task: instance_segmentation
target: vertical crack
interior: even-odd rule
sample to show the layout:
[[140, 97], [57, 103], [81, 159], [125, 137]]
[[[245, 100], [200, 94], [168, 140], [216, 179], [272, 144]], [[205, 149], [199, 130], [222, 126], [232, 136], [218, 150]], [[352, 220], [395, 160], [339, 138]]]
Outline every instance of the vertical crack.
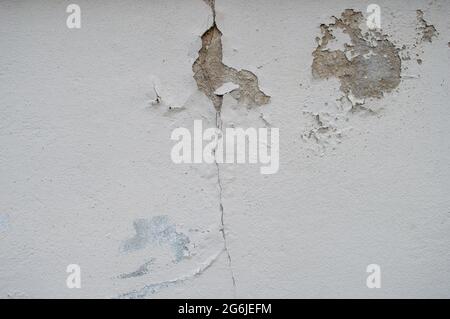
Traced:
[[[221, 226], [220, 230], [222, 234], [224, 245], [224, 249], [227, 255], [228, 262], [228, 266], [230, 273], [232, 281], [234, 291], [234, 295], [236, 295], [236, 281], [233, 270], [232, 265], [232, 260], [231, 255], [228, 248], [225, 225], [224, 220], [224, 208], [222, 198], [222, 194], [223, 190], [221, 178], [220, 173], [220, 166], [217, 161], [216, 154], [217, 144], [214, 150], [214, 155], [217, 174], [218, 192], [219, 203]], [[220, 110], [216, 110], [216, 128], [220, 131], [222, 131], [222, 122]]]
[[[221, 38], [222, 34], [216, 24], [215, 0], [203, 0], [211, 8], [213, 16], [213, 24], [202, 36], [202, 46], [199, 52], [199, 55], [192, 67], [198, 88], [212, 101], [216, 111], [216, 128], [222, 133], [222, 125], [221, 110], [223, 97], [215, 94], [215, 90], [222, 86], [225, 82], [231, 82], [240, 85], [238, 89], [234, 90], [232, 95], [235, 99], [248, 105], [259, 105], [268, 103], [270, 97], [259, 90], [257, 77], [251, 72], [244, 70], [238, 71], [222, 63], [222, 45]], [[232, 259], [228, 247], [225, 224], [224, 220], [223, 191], [220, 170], [220, 166], [217, 160], [216, 155], [218, 145], [217, 143], [213, 153], [217, 172], [218, 194], [220, 217], [220, 232], [222, 233], [224, 248], [227, 256], [229, 269], [233, 286], [234, 297], [236, 295], [236, 281], [232, 266]]]

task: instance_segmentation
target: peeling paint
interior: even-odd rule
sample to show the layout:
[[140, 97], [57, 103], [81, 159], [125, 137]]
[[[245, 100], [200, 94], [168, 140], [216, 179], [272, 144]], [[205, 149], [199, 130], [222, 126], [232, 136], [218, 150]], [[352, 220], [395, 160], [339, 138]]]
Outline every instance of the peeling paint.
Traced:
[[[346, 9], [339, 18], [334, 17], [335, 23], [321, 25], [322, 37], [318, 39], [318, 45], [313, 54], [312, 74], [314, 78], [325, 79], [332, 77], [339, 78], [341, 85], [341, 91], [356, 98], [361, 99], [369, 97], [381, 98], [384, 92], [390, 92], [400, 84], [401, 61], [397, 48], [388, 40], [387, 36], [378, 31], [368, 31], [364, 35], [360, 26], [364, 18], [361, 12], [350, 9]], [[337, 37], [333, 34], [339, 30], [350, 37], [350, 43], [344, 43], [345, 50], [330, 50], [329, 43]]]
[[422, 10], [418, 9], [417, 11], [416, 9], [417, 21], [417, 27], [418, 33], [420, 37], [420, 41], [423, 41], [431, 43], [433, 38], [433, 37], [437, 37], [438, 34], [436, 28], [432, 25], [428, 24], [428, 23], [424, 18], [424, 13]]
[[311, 118], [311, 122], [309, 126], [306, 126], [304, 131], [301, 136], [303, 141], [314, 141], [313, 145], [310, 150], [323, 157], [328, 147], [334, 149], [337, 145], [341, 143], [344, 136], [352, 128], [348, 127], [345, 127], [343, 123], [345, 123], [347, 118], [344, 114], [327, 112], [316, 112], [304, 111], [303, 113]]
[[[419, 65], [423, 64], [424, 60], [423, 58], [424, 50], [423, 44], [431, 44], [433, 39], [438, 36], [437, 30], [433, 25], [429, 24], [424, 18], [424, 12], [420, 9], [416, 9], [416, 34], [415, 38], [414, 43], [404, 43], [399, 51], [399, 53], [402, 61], [407, 61], [414, 60]], [[402, 74], [402, 78], [419, 78], [420, 76], [416, 75], [412, 76], [407, 74]], [[402, 65], [403, 71], [408, 70], [410, 65]]]
[[214, 0], [204, 0], [210, 6], [213, 12], [214, 20], [213, 24], [202, 36], [202, 46], [199, 51], [197, 60], [193, 64], [192, 68], [198, 88], [211, 100], [216, 110], [221, 110], [223, 99], [222, 95], [215, 94], [216, 90], [229, 81], [239, 87], [230, 94], [239, 102], [247, 106], [258, 106], [269, 103], [270, 97], [259, 89], [258, 80], [255, 74], [247, 70], [237, 70], [224, 64], [222, 60], [223, 55], [222, 50], [222, 42], [221, 40], [222, 34], [217, 25], [215, 19], [215, 4]]

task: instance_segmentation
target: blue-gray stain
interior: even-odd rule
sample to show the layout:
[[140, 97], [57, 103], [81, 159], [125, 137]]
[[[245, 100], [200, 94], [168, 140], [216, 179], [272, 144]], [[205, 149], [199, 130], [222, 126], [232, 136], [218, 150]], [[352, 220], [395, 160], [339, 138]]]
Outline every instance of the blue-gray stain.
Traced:
[[160, 216], [156, 216], [150, 219], [138, 219], [134, 221], [134, 227], [136, 232], [135, 236], [125, 241], [122, 247], [122, 251], [129, 252], [140, 250], [150, 245], [159, 245], [168, 244], [171, 248], [175, 257], [175, 263], [180, 261], [189, 254], [188, 245], [190, 241], [188, 237], [183, 233], [177, 232], [175, 224], [170, 223], [168, 216], [162, 215]]
[[139, 277], [148, 274], [150, 271], [150, 267], [153, 263], [154, 262], [154, 258], [151, 259], [151, 260], [147, 262], [142, 265], [136, 270], [132, 272], [119, 275], [120, 280], [121, 279], [125, 279]]
[[5, 213], [0, 213], [0, 232], [2, 232], [7, 230], [9, 225], [9, 215]]

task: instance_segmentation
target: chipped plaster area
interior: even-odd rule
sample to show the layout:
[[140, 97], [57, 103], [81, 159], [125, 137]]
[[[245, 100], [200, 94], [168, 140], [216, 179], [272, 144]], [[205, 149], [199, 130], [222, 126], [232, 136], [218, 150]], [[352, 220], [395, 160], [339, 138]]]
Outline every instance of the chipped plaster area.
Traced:
[[[312, 75], [314, 79], [326, 79], [335, 78], [339, 80], [339, 86], [343, 96], [323, 103], [337, 106], [330, 110], [328, 106], [313, 110], [307, 108], [303, 113], [311, 114], [313, 118], [301, 136], [314, 153], [323, 156], [327, 150], [336, 150], [336, 144], [340, 144], [345, 133], [352, 130], [351, 119], [355, 113], [362, 112], [367, 115], [374, 115], [380, 119], [389, 100], [398, 90], [404, 80], [420, 78], [420, 74], [415, 65], [411, 65], [412, 59], [416, 65], [422, 65], [426, 47], [438, 34], [435, 26], [428, 23], [424, 18], [424, 10], [416, 9], [416, 20], [414, 21], [412, 15], [408, 16], [410, 29], [415, 31], [415, 35], [410, 37], [403, 36], [398, 42], [390, 35], [379, 29], [370, 30], [365, 24], [366, 19], [363, 13], [347, 8], [339, 17], [332, 16], [332, 22], [320, 24], [321, 36], [316, 38], [317, 47], [313, 52]], [[391, 13], [392, 21], [383, 21], [389, 30], [398, 23], [395, 14]], [[323, 126], [316, 118], [321, 116], [333, 118], [329, 125]], [[383, 101], [388, 94], [387, 101]]]
[[222, 34], [217, 25], [215, 19], [215, 4], [214, 0], [205, 0], [210, 6], [213, 11], [214, 23], [202, 36], [202, 45], [197, 58], [192, 67], [199, 90], [205, 93], [213, 103], [217, 111], [221, 111], [223, 95], [217, 94], [214, 92], [226, 83], [233, 83], [239, 87], [230, 92], [233, 97], [242, 104], [249, 106], [258, 106], [269, 103], [270, 97], [259, 89], [257, 76], [248, 70], [237, 70], [222, 63], [223, 56], [222, 49]]
[[[400, 84], [401, 62], [397, 49], [381, 32], [370, 31], [363, 35], [360, 25], [365, 21], [362, 13], [347, 8], [339, 18], [335, 18], [335, 23], [321, 25], [322, 38], [318, 39], [318, 46], [313, 53], [312, 73], [315, 78], [326, 79], [333, 76], [339, 78], [341, 85], [341, 89], [346, 95], [361, 99], [373, 97], [381, 98], [384, 92], [390, 92]], [[342, 45], [346, 48], [336, 50], [327, 46], [337, 37], [332, 34], [338, 30], [349, 36], [350, 40]]]
[[424, 61], [423, 55], [432, 42], [438, 38], [439, 34], [435, 26], [429, 23], [425, 18], [425, 12], [430, 10], [428, 6], [427, 9], [419, 9], [415, 10], [416, 18], [414, 30], [415, 30], [415, 36], [408, 41], [403, 40], [399, 43], [401, 46], [399, 53], [402, 60], [402, 78], [407, 79], [409, 78], [420, 77], [420, 74], [411, 74], [411, 72], [418, 72], [416, 66], [411, 64], [412, 61], [415, 64], [421, 65]]
[[422, 10], [418, 9], [419, 10], [416, 10], [418, 25], [417, 30], [418, 28], [418, 34], [420, 35], [420, 39], [421, 41], [425, 41], [430, 43], [432, 42], [434, 37], [437, 37], [438, 33], [434, 25], [428, 24], [428, 23], [424, 18], [424, 13]]
[[365, 18], [362, 12], [351, 9], [346, 9], [337, 17], [333, 16], [330, 23], [320, 25], [321, 37], [316, 37], [317, 47], [312, 53], [313, 59], [311, 67], [312, 76], [314, 80], [323, 80], [338, 79], [340, 92], [332, 100], [324, 99], [322, 106], [312, 109], [307, 106], [303, 112], [309, 120], [306, 120], [305, 128], [301, 135], [302, 139], [308, 146], [309, 151], [313, 154], [324, 156], [327, 151], [334, 151], [352, 129], [351, 119], [357, 111], [377, 115], [379, 111], [365, 104], [368, 100], [381, 99], [400, 85], [401, 79], [402, 61], [399, 54], [399, 50], [381, 30], [369, 30], [365, 25]]

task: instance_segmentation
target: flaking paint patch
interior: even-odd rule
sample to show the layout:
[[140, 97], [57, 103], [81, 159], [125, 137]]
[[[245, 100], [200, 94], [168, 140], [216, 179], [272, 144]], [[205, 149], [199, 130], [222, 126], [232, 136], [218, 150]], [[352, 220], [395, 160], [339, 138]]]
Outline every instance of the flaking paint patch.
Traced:
[[344, 113], [335, 113], [323, 111], [324, 112], [319, 112], [303, 111], [304, 115], [311, 118], [310, 124], [306, 126], [304, 131], [301, 136], [302, 140], [306, 142], [310, 141], [314, 142], [308, 150], [320, 156], [324, 156], [327, 149], [330, 148], [334, 150], [338, 144], [342, 143], [342, 140], [352, 128], [345, 125], [347, 118]]
[[[390, 92], [400, 84], [401, 62], [398, 50], [393, 43], [388, 40], [387, 36], [378, 31], [368, 31], [364, 35], [360, 26], [364, 20], [363, 13], [351, 9], [346, 9], [339, 18], [334, 17], [334, 23], [321, 25], [322, 37], [317, 39], [319, 45], [313, 52], [312, 74], [314, 78], [323, 79], [334, 77], [339, 78], [341, 91], [348, 97], [354, 99], [381, 98], [385, 92]], [[334, 32], [342, 32], [350, 37], [350, 43], [344, 43], [345, 50], [331, 50], [328, 45], [335, 39]]]
[[366, 21], [362, 13], [351, 9], [346, 9], [337, 17], [332, 17], [333, 21], [328, 24], [320, 24], [321, 36], [316, 38], [317, 46], [313, 53], [312, 74], [314, 79], [322, 79], [337, 78], [340, 84], [340, 91], [344, 94], [332, 100], [325, 100], [325, 106], [319, 106], [312, 109], [305, 109], [304, 113], [309, 120], [301, 136], [303, 141], [310, 144], [310, 150], [315, 154], [323, 156], [328, 148], [334, 150], [352, 128], [348, 123], [355, 113], [360, 111], [368, 115], [379, 115], [377, 109], [372, 109], [374, 103], [365, 104], [371, 100], [382, 98], [386, 92], [390, 92], [397, 88], [401, 81], [401, 74], [402, 66], [400, 53], [408, 53], [398, 49], [381, 30], [371, 30], [363, 31], [363, 25]]
[[229, 93], [239, 102], [249, 107], [254, 106], [260, 106], [269, 103], [270, 97], [259, 89], [258, 79], [255, 74], [247, 70], [243, 69], [239, 71], [226, 65], [222, 61], [223, 56], [222, 49], [222, 34], [217, 25], [215, 19], [215, 5], [214, 0], [204, 0], [212, 9], [214, 20], [213, 24], [202, 36], [202, 46], [198, 53], [198, 57], [193, 64], [192, 69], [194, 73], [194, 78], [200, 91], [202, 91], [212, 102], [216, 110], [220, 112], [223, 101], [223, 95], [214, 94], [216, 90], [226, 83], [231, 82], [239, 87]]
[[428, 23], [424, 18], [424, 13], [422, 10], [418, 9], [417, 11], [416, 9], [417, 21], [417, 28], [420, 41], [423, 41], [431, 43], [433, 38], [433, 37], [437, 37], [438, 33], [434, 25], [428, 24]]
[[[438, 36], [438, 32], [434, 25], [429, 24], [424, 18], [424, 11], [420, 9], [416, 9], [416, 35], [414, 43], [403, 44], [400, 50], [400, 54], [402, 61], [406, 61], [415, 60], [417, 64], [421, 65], [424, 61], [422, 56], [424, 52], [424, 44], [431, 44], [433, 39]], [[402, 74], [402, 78], [418, 78], [419, 75], [413, 76], [406, 74]], [[402, 70], [408, 70], [408, 65], [406, 62]]]
[[130, 252], [142, 249], [150, 245], [169, 245], [173, 252], [174, 256], [174, 262], [179, 262], [185, 257], [189, 256], [189, 252], [188, 245], [190, 241], [186, 235], [176, 230], [176, 226], [169, 222], [169, 218], [165, 215], [157, 216], [150, 219], [138, 219], [134, 221], [134, 227], [136, 232], [135, 236], [125, 241], [120, 249], [125, 252]]

